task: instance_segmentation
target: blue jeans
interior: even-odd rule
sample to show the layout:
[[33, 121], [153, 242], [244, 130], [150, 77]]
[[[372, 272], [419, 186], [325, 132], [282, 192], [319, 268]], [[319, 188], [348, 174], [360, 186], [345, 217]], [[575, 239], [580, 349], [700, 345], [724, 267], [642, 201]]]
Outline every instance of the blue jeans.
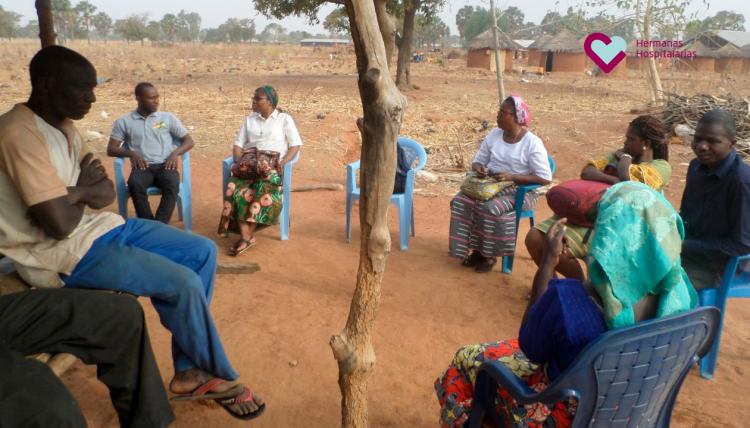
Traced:
[[163, 325], [172, 333], [172, 351], [175, 371], [180, 372], [196, 367], [224, 379], [233, 380], [238, 378], [225, 353], [208, 307], [213, 293], [216, 265], [217, 250], [214, 242], [204, 237], [184, 232], [156, 221], [139, 219], [128, 219], [125, 224], [114, 229], [96, 240], [69, 277], [63, 278], [66, 287], [113, 290], [125, 292], [140, 296], [150, 297]]

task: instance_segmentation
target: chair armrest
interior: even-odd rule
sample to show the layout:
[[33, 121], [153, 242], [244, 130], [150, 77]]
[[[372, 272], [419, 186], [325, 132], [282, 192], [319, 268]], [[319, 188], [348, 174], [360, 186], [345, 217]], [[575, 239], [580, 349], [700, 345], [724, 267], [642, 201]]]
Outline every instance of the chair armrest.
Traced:
[[347, 193], [351, 193], [351, 191], [358, 189], [356, 177], [357, 172], [360, 168], [360, 161], [358, 160], [347, 165]]
[[511, 370], [501, 363], [494, 361], [487, 361], [480, 366], [477, 376], [475, 386], [477, 393], [486, 394], [491, 392], [493, 398], [496, 393], [495, 385], [507, 391], [518, 403], [523, 404], [539, 403], [550, 404], [573, 397], [579, 397], [579, 394], [574, 390], [567, 388], [560, 380], [563, 378], [559, 378], [543, 391], [538, 393], [533, 390], [521, 379], [516, 376]]

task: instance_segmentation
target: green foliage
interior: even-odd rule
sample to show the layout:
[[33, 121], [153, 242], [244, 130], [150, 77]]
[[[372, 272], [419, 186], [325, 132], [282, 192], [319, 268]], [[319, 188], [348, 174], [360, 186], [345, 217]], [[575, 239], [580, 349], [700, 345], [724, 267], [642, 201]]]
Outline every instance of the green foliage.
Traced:
[[97, 10], [97, 7], [85, 0], [79, 2], [73, 9], [77, 15], [78, 29], [75, 34], [84, 35], [87, 39], [93, 26], [92, 20]]
[[220, 43], [227, 42], [234, 43], [249, 42], [255, 37], [256, 33], [255, 22], [251, 19], [245, 19], [229, 18], [225, 23], [221, 24], [218, 28], [205, 30], [202, 40], [205, 43]]
[[471, 6], [464, 6], [457, 12], [456, 17], [456, 24], [459, 34], [462, 39], [466, 40], [465, 33], [465, 29], [470, 17], [474, 14], [475, 8]]
[[284, 27], [277, 23], [269, 23], [264, 29], [258, 36], [259, 40], [266, 43], [278, 43], [284, 41], [284, 36], [286, 32]]
[[327, 3], [333, 3], [343, 5], [343, 1], [309, 0], [255, 0], [254, 5], [255, 9], [269, 18], [281, 19], [290, 16], [306, 17], [310, 24], [319, 24], [318, 12], [321, 6]]
[[744, 25], [745, 21], [744, 15], [731, 11], [720, 11], [712, 17], [708, 17], [703, 20], [692, 20], [685, 25], [685, 38], [691, 38], [703, 32], [711, 31], [726, 30], [745, 31]]
[[0, 5], [0, 38], [5, 38], [10, 39], [17, 36], [15, 35], [20, 29], [18, 25], [21, 15], [17, 13], [10, 11], [5, 11]]
[[441, 43], [442, 41], [450, 35], [450, 29], [438, 16], [429, 17], [421, 14], [417, 14], [415, 22], [414, 41], [414, 47], [430, 46]]
[[149, 30], [147, 15], [142, 14], [140, 15], [132, 15], [124, 19], [116, 21], [114, 25], [114, 31], [122, 36], [126, 41], [139, 41], [143, 42], [143, 40], [150, 37], [150, 34], [154, 29], [153, 25]]
[[464, 28], [464, 41], [467, 43], [480, 34], [492, 27], [492, 16], [489, 10], [479, 7], [478, 7], [469, 18]]
[[324, 28], [331, 33], [342, 35], [348, 35], [350, 31], [348, 16], [345, 7], [338, 7], [326, 16], [323, 23]]
[[100, 12], [92, 17], [92, 24], [98, 36], [106, 40], [110, 33], [113, 27], [113, 22], [110, 16], [104, 12]]

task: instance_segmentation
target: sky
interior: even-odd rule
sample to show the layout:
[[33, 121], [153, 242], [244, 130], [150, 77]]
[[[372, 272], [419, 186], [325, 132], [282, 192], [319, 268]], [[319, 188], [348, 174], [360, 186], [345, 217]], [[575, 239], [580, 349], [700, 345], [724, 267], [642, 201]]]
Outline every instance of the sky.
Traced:
[[[135, 13], [148, 13], [151, 20], [157, 20], [167, 13], [175, 13], [182, 9], [200, 14], [202, 18], [202, 27], [207, 28], [216, 27], [231, 17], [238, 18], [254, 18], [257, 30], [261, 31], [268, 23], [277, 21], [267, 19], [256, 11], [251, 0], [215, 0], [211, 1], [201, 0], [132, 0], [126, 1], [88, 0], [100, 10], [104, 11], [116, 20]], [[532, 7], [528, 0], [497, 0], [497, 8], [517, 7], [525, 14], [526, 20], [539, 23], [548, 10], [555, 10], [564, 13], [569, 6], [577, 6], [585, 4], [585, 0], [535, 0]], [[700, 18], [713, 15], [720, 10], [728, 10], [742, 13], [747, 19], [746, 29], [750, 31], [750, 3], [746, 0], [710, 0], [708, 8], [702, 0], [693, 0], [689, 12], [697, 13]], [[458, 10], [467, 5], [489, 8], [489, 0], [446, 0], [446, 4], [440, 14], [442, 20], [451, 27], [451, 34], [458, 34], [455, 24], [455, 15]], [[0, 6], [23, 15], [21, 22], [25, 24], [29, 19], [37, 19], [33, 0], [0, 0]], [[299, 30], [314, 33], [326, 33], [322, 25], [310, 26], [305, 18], [289, 18], [280, 23], [289, 31]], [[332, 4], [321, 9], [320, 21], [334, 8]], [[70, 0], [74, 5], [79, 0]], [[612, 15], [619, 15], [615, 10]]]

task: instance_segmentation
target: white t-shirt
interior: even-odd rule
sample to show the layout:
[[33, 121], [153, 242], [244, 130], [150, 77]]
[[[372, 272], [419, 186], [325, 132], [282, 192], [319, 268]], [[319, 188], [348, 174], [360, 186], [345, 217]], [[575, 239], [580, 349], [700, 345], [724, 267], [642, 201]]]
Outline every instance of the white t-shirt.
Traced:
[[288, 148], [302, 145], [302, 141], [294, 122], [290, 115], [275, 110], [267, 119], [258, 113], [253, 113], [246, 118], [238, 132], [234, 145], [244, 149], [248, 148], [255, 147], [259, 150], [265, 150], [274, 151], [279, 153], [282, 160], [286, 154]]
[[552, 180], [552, 175], [547, 152], [541, 139], [528, 130], [520, 141], [514, 144], [507, 143], [503, 139], [503, 130], [494, 127], [484, 139], [473, 161], [483, 165], [493, 173], [504, 173], [524, 175], [534, 175], [546, 180]]

